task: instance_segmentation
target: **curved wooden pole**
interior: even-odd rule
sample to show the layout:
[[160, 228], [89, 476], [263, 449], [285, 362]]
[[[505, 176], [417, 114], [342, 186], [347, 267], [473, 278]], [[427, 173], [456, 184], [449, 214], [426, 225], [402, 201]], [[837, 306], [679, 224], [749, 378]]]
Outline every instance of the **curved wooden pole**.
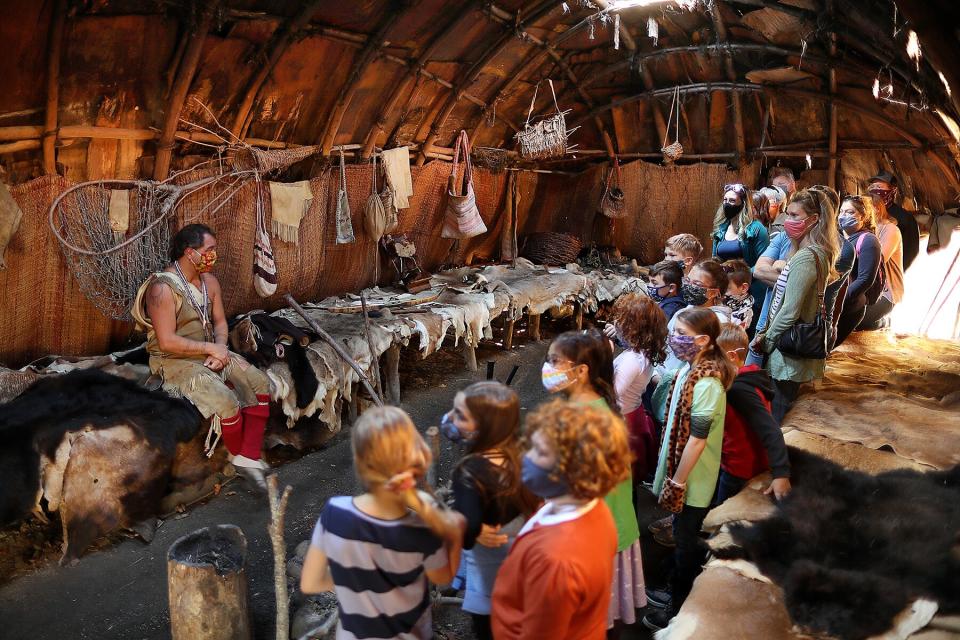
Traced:
[[364, 159], [369, 158], [374, 149], [378, 135], [384, 133], [387, 119], [397, 108], [401, 97], [409, 86], [418, 76], [444, 39], [470, 16], [479, 4], [479, 0], [471, 0], [469, 4], [456, 12], [453, 18], [447, 21], [437, 34], [409, 66], [407, 71], [399, 82], [392, 85], [392, 89], [373, 125], [365, 137], [362, 155]]
[[400, 17], [405, 15], [403, 11], [395, 10], [389, 3], [387, 9], [388, 15], [382, 21], [375, 34], [369, 37], [364, 47], [357, 57], [327, 121], [321, 143], [324, 156], [329, 156], [335, 139], [344, 116], [355, 93], [360, 80], [385, 44], [387, 33]]
[[[902, 125], [883, 114], [864, 106], [845, 99], [816, 91], [736, 82], [726, 82], [722, 83], [699, 83], [679, 86], [682, 94], [708, 93], [714, 91], [755, 91], [821, 101], [833, 100], [836, 105], [860, 114], [885, 126], [913, 144], [922, 147], [931, 146], [915, 135], [903, 129]], [[595, 115], [623, 105], [647, 99], [671, 95], [674, 88], [660, 88], [628, 96], [597, 107], [571, 125], [576, 126]], [[945, 161], [937, 153], [932, 152], [930, 157], [951, 183], [956, 183], [957, 179]]]
[[322, 3], [322, 0], [311, 0], [303, 6], [300, 12], [285, 25], [278, 28], [268, 43], [264, 45], [256, 59], [264, 59], [248, 83], [238, 108], [231, 130], [236, 137], [242, 138], [251, 111], [257, 95], [262, 86], [282, 55], [298, 33], [306, 27]]
[[198, 21], [190, 31], [187, 44], [165, 109], [165, 121], [157, 145], [153, 176], [155, 180], [164, 180], [169, 172], [174, 142], [178, 127], [180, 113], [198, 66], [206, 37], [219, 2], [202, 2], [203, 7]]
[[[738, 166], [744, 160], [746, 153], [746, 147], [743, 123], [743, 110], [740, 91], [734, 89], [731, 94], [731, 100], [733, 108], [735, 147], [738, 158], [736, 162]], [[712, 7], [711, 16], [718, 44], [725, 44], [728, 39], [727, 29], [721, 14], [722, 5], [718, 3]], [[737, 76], [732, 56], [728, 50], [723, 53], [725, 72], [729, 81], [736, 82]]]
[[431, 152], [441, 129], [457, 104], [467, 87], [473, 83], [487, 64], [504, 50], [514, 37], [519, 37], [523, 30], [537, 20], [560, 6], [555, 0], [540, 0], [524, 17], [516, 26], [514, 30], [506, 31], [490, 46], [484, 52], [455, 86], [432, 123], [426, 139], [422, 146], [417, 161], [418, 167], [424, 163], [428, 152]]
[[44, 173], [48, 175], [56, 175], [56, 159], [55, 148], [57, 136], [59, 97], [59, 75], [64, 29], [66, 17], [66, 0], [56, 0], [52, 8], [47, 71], [47, 95], [45, 121], [42, 144], [42, 152]]
[[[545, 55], [550, 57], [565, 75], [568, 81], [576, 90], [582, 101], [587, 105], [588, 109], [593, 109], [595, 104], [592, 98], [582, 87], [580, 80], [553, 43], [543, 40], [532, 34], [526, 33], [526, 39], [540, 47], [541, 52], [529, 58], [520, 70], [511, 74], [496, 92], [491, 104], [495, 104], [519, 79], [527, 76], [530, 69], [538, 65]], [[608, 155], [612, 158], [615, 153], [611, 137], [603, 120], [598, 115], [593, 121], [608, 151]], [[491, 4], [489, 10], [489, 15], [496, 20], [508, 24], [509, 13]], [[470, 126], [474, 139], [483, 123], [484, 114], [480, 113], [475, 120], [476, 124]], [[561, 35], [569, 37], [569, 29]]]

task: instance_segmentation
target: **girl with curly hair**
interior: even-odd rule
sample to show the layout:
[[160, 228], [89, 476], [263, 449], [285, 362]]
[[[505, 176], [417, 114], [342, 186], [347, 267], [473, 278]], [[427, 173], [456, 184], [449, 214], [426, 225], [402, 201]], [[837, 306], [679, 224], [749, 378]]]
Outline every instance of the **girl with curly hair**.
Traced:
[[[548, 391], [562, 393], [572, 402], [581, 406], [591, 406], [613, 413], [617, 407], [614, 383], [613, 352], [609, 342], [597, 330], [586, 332], [572, 331], [561, 334], [550, 345], [542, 374], [543, 383]], [[646, 600], [639, 539], [639, 529], [633, 502], [633, 478], [629, 475], [604, 497], [617, 525], [618, 543], [608, 621], [610, 628], [620, 621], [624, 624], [632, 624], [636, 621], [635, 610], [646, 606]], [[622, 421], [616, 422], [622, 429]], [[619, 624], [612, 634], [616, 635]]]
[[629, 452], [625, 427], [620, 419], [602, 407], [554, 399], [527, 416], [525, 438], [527, 450], [522, 460], [524, 485], [547, 502], [524, 525], [498, 575], [493, 593], [492, 624], [494, 635], [498, 640], [538, 638], [577, 638], [601, 640], [606, 634], [618, 535], [612, 514], [602, 498], [629, 477]]
[[466, 518], [463, 546], [464, 569], [466, 582], [463, 610], [470, 614], [475, 636], [480, 640], [492, 639], [490, 626], [491, 596], [495, 578], [524, 519], [532, 514], [539, 505], [539, 500], [521, 483], [520, 405], [517, 393], [498, 381], [481, 381], [469, 386], [455, 396], [452, 410], [443, 416], [440, 429], [452, 442], [466, 442], [466, 453], [456, 465], [452, 473], [453, 508]]
[[654, 365], [662, 364], [666, 356], [667, 320], [658, 304], [648, 297], [632, 293], [620, 297], [613, 306], [611, 322], [605, 328], [604, 333], [617, 341], [624, 350], [614, 358], [614, 385], [619, 408], [627, 425], [634, 459], [632, 473], [635, 483], [644, 480], [656, 468], [656, 428], [650, 415], [643, 403], [643, 397], [652, 378]]

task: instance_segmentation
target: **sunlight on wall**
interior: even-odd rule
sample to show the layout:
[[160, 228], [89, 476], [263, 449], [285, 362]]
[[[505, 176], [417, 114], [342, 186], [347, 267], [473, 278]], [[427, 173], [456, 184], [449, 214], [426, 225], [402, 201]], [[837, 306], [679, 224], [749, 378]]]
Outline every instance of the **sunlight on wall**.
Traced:
[[[919, 254], [905, 276], [904, 297], [891, 314], [891, 328], [897, 333], [918, 333], [929, 324], [928, 337], [949, 339], [954, 337], [954, 326], [960, 306], [960, 284], [950, 291], [960, 277], [960, 258], [948, 277], [947, 271], [960, 250], [960, 229], [955, 229], [948, 245], [931, 254], [926, 253], [927, 237], [921, 237]], [[946, 296], [946, 301], [934, 317], [937, 308]], [[942, 291], [935, 299], [942, 283]]]

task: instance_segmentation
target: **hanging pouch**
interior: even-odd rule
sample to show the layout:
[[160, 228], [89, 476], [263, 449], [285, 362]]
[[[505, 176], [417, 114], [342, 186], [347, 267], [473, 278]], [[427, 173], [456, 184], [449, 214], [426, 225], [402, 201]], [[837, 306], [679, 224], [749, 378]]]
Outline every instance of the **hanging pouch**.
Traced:
[[[487, 230], [479, 212], [472, 183], [472, 163], [470, 157], [470, 146], [466, 132], [462, 129], [455, 145], [454, 156], [448, 188], [448, 197], [442, 234], [443, 238], [461, 239], [473, 237], [485, 233]], [[463, 195], [460, 194], [459, 181], [457, 175], [460, 153], [463, 154], [465, 167], [463, 179]]]
[[263, 205], [264, 191], [263, 185], [258, 176], [255, 183], [256, 189], [256, 212], [257, 216], [253, 267], [255, 291], [262, 297], [268, 297], [277, 291], [277, 271], [270, 241], [270, 235], [266, 225]]
[[603, 195], [601, 199], [600, 208], [600, 212], [607, 217], [616, 219], [624, 217], [626, 213], [624, 198], [624, 193], [621, 187], [621, 180], [620, 169], [618, 160], [615, 156], [613, 164], [608, 174]]
[[[661, 149], [666, 164], [670, 164], [680, 158], [683, 153], [683, 148], [679, 141], [679, 119], [680, 115], [679, 92], [679, 85], [675, 89], [671, 110], [668, 116], [668, 120], [663, 145]], [[672, 144], [667, 144], [669, 133], [670, 123], [674, 118], [675, 113], [675, 140]]]
[[340, 148], [339, 187], [337, 195], [336, 216], [336, 229], [337, 233], [336, 240], [336, 244], [346, 244], [355, 242], [355, 237], [352, 225], [351, 215], [346, 188], [346, 181], [345, 162], [343, 150]]

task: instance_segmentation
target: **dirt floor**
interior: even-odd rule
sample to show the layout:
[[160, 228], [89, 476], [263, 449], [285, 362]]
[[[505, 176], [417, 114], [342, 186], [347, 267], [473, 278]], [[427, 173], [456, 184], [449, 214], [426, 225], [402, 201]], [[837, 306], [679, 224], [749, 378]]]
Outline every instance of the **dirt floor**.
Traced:
[[[11, 562], [11, 547], [0, 546], [9, 566], [15, 563], [18, 576], [0, 587], [0, 620], [4, 621], [1, 636], [7, 640], [57, 638], [98, 639], [169, 638], [165, 555], [172, 542], [186, 533], [211, 524], [235, 524], [243, 530], [248, 542], [247, 569], [251, 611], [256, 638], [274, 638], [273, 560], [267, 533], [268, 510], [266, 500], [250, 492], [239, 480], [227, 484], [219, 495], [164, 521], [151, 545], [119, 535], [100, 543], [71, 568], [56, 566], [55, 534], [30, 522], [17, 529], [0, 532], [0, 538], [25, 537], [39, 545], [35, 552], [21, 546], [19, 561]], [[467, 372], [458, 352], [448, 348], [421, 362], [412, 356], [402, 360], [403, 406], [422, 429], [438, 423], [458, 389], [485, 376], [487, 360], [496, 362], [496, 378], [503, 380], [515, 364], [520, 366], [512, 385], [520, 394], [525, 411], [547, 398], [540, 382], [540, 370], [549, 340], [529, 344], [521, 335], [510, 353], [494, 345], [482, 345], [478, 350], [479, 373]], [[323, 503], [329, 496], [355, 493], [359, 490], [351, 469], [348, 426], [322, 449], [283, 465], [278, 471], [280, 482], [293, 488], [286, 519], [287, 557], [292, 557], [298, 544], [308, 539]], [[660, 516], [651, 495], [639, 497], [647, 584], [659, 581], [666, 550], [653, 542], [645, 526]], [[467, 617], [454, 607], [444, 606], [435, 614], [435, 627], [439, 637], [471, 639]], [[458, 453], [453, 444], [442, 440], [440, 478], [444, 482]], [[624, 631], [623, 638], [650, 638], [640, 623]], [[291, 614], [304, 602], [302, 594], [292, 592]], [[544, 323], [545, 338], [566, 326]], [[317, 609], [325, 609], [330, 602], [317, 602]]]

